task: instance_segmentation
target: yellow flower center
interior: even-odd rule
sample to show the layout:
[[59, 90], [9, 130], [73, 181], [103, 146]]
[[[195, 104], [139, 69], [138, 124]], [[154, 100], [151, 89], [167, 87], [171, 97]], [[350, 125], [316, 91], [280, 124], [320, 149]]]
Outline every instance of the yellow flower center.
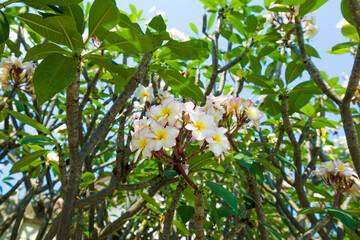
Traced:
[[163, 117], [167, 115], [168, 116], [170, 116], [172, 111], [171, 112], [171, 108], [166, 107], [162, 109], [161, 112], [161, 116]]
[[205, 127], [205, 126], [203, 122], [195, 122], [194, 127], [195, 125], [195, 129], [196, 127], [198, 131], [202, 131]]
[[141, 94], [141, 95], [143, 98], [148, 97], [149, 97], [149, 93], [147, 91], [143, 91]]
[[165, 131], [159, 130], [161, 131], [157, 131], [156, 136], [157, 134], [157, 139], [155, 140], [159, 141], [163, 140], [166, 141], [167, 137], [167, 132]]
[[217, 144], [221, 142], [221, 139], [219, 134], [216, 134], [216, 135], [212, 137], [213, 141], [215, 141]]
[[144, 149], [148, 143], [146, 139], [147, 138], [142, 138], [139, 144], [139, 148], [142, 149]]

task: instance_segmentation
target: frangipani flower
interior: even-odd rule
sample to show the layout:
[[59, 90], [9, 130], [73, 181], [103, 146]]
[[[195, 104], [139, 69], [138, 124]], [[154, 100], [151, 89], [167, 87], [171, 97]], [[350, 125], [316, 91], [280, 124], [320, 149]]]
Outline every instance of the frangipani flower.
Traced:
[[142, 155], [145, 159], [150, 158], [152, 154], [151, 152], [155, 150], [156, 142], [153, 138], [146, 136], [153, 133], [152, 132], [149, 128], [145, 127], [138, 131], [133, 134], [133, 138], [131, 142], [130, 143], [130, 147], [131, 151], [134, 151], [138, 149], [142, 151]]
[[350, 167], [349, 163], [344, 163], [339, 160], [334, 161], [328, 161], [317, 165], [315, 170], [312, 173], [312, 175], [317, 175], [321, 177], [326, 184], [333, 187], [339, 192], [351, 192], [350, 190], [357, 181], [358, 183], [358, 177], [354, 169]]
[[223, 153], [223, 152], [231, 150], [230, 149], [230, 145], [226, 136], [225, 135], [226, 131], [227, 133], [227, 129], [222, 127], [218, 128], [216, 128], [216, 132], [214, 136], [206, 138], [205, 140], [209, 143], [209, 148], [214, 154], [218, 159]]
[[142, 86], [144, 85], [139, 85], [137, 89], [135, 90], [134, 95], [135, 97], [139, 99], [141, 103], [150, 102], [153, 100], [153, 88], [151, 86], [147, 87]]
[[150, 111], [148, 115], [150, 119], [151, 118], [160, 123], [164, 126], [166, 123], [170, 126], [174, 126], [177, 120], [181, 117], [182, 111], [181, 104], [173, 99], [174, 98], [169, 97], [162, 101], [161, 105], [154, 106], [150, 108]]
[[175, 127], [168, 126], [166, 127], [163, 126], [159, 123], [155, 121], [152, 121], [151, 126], [150, 124], [152, 132], [144, 135], [147, 137], [152, 138], [155, 140], [156, 144], [154, 150], [154, 151], [158, 151], [162, 149], [163, 147], [170, 148], [176, 145], [176, 138], [179, 134], [179, 130]]
[[184, 127], [192, 132], [192, 135], [195, 140], [201, 141], [208, 137], [213, 137], [216, 133], [216, 127], [214, 121], [214, 117], [211, 115], [202, 112], [198, 109], [197, 111], [190, 111], [189, 113], [191, 122]]
[[242, 103], [242, 99], [239, 97], [233, 97], [235, 98], [231, 98], [228, 105], [227, 106], [227, 114], [230, 114], [232, 112], [239, 113], [239, 111], [241, 107]]

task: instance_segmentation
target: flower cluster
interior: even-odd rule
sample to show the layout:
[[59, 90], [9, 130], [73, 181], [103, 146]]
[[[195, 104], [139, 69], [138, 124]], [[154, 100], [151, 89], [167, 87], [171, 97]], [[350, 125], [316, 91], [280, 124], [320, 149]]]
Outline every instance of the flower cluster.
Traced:
[[354, 169], [350, 167], [349, 163], [344, 163], [339, 160], [334, 161], [329, 161], [318, 164], [312, 174], [321, 177], [324, 182], [328, 185], [334, 188], [338, 192], [347, 192], [355, 196], [360, 197], [360, 182], [358, 177]]
[[33, 63], [23, 63], [20, 59], [12, 56], [6, 58], [2, 58], [0, 62], [0, 77], [1, 89], [4, 91], [10, 91], [14, 88], [19, 88], [23, 86], [27, 92], [33, 93], [33, 86], [32, 81], [36, 65]]
[[[275, 12], [267, 11], [262, 14], [266, 19], [264, 27], [270, 26], [269, 25], [275, 29], [280, 29], [280, 33], [285, 39], [289, 40], [293, 38], [295, 31], [291, 30], [285, 30], [284, 26], [295, 23], [295, 17], [298, 13], [298, 9], [293, 7], [292, 11], [286, 12]], [[301, 25], [303, 29], [304, 39], [308, 39], [313, 37], [319, 32], [318, 28], [315, 24], [315, 17], [310, 18], [306, 17], [301, 18]], [[270, 3], [269, 9], [281, 7], [287, 7], [280, 4]]]
[[317, 26], [315, 24], [315, 18], [313, 15], [311, 18], [305, 19], [307, 18], [302, 19], [302, 26], [304, 33], [304, 39], [308, 39], [313, 37], [317, 34], [319, 30]]
[[[157, 105], [151, 106], [146, 112], [144, 118], [135, 120], [133, 125], [134, 129], [130, 146], [132, 151], [136, 150], [141, 151], [144, 158], [149, 158], [153, 156], [159, 157], [168, 162], [173, 163], [185, 163], [190, 157], [184, 156], [184, 149], [192, 142], [198, 142], [201, 147], [200, 150], [210, 149], [214, 154], [219, 164], [224, 158], [224, 153], [230, 150], [230, 144], [229, 139], [246, 123], [251, 121], [258, 130], [260, 124], [260, 120], [263, 114], [250, 100], [243, 102], [241, 98], [224, 95], [219, 97], [208, 96], [205, 106], [196, 106], [191, 102], [182, 103], [176, 100], [171, 96], [165, 98]], [[152, 91], [140, 85], [135, 95], [144, 101], [149, 101]], [[173, 157], [165, 153], [165, 151], [174, 148]]]

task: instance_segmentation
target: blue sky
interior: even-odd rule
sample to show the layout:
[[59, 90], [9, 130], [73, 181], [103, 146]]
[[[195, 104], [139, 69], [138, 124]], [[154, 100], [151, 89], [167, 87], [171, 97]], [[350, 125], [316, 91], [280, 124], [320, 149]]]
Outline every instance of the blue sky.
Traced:
[[[335, 44], [347, 41], [349, 40], [342, 36], [340, 29], [336, 29], [336, 24], [343, 18], [340, 9], [340, 1], [330, 0], [314, 13], [308, 15], [316, 17], [316, 25], [318, 26], [319, 30], [318, 34], [309, 42], [318, 52], [321, 58], [322, 59], [314, 59], [315, 63], [321, 71], [325, 71], [328, 74], [329, 78], [338, 77], [344, 72], [346, 74], [350, 74], [353, 61], [353, 57], [349, 54], [336, 55], [325, 52], [331, 49]], [[157, 11], [165, 12], [164, 17], [167, 21], [167, 27], [170, 28], [174, 27], [189, 36], [197, 36], [192, 31], [189, 25], [190, 22], [195, 24], [200, 31], [202, 23], [202, 16], [205, 11], [202, 3], [198, 0], [184, 0], [180, 1], [158, 0], [149, 1], [145, 0], [117, 0], [117, 4], [118, 8], [127, 12], [130, 13], [129, 3], [133, 5], [139, 10], [144, 10], [143, 17], [148, 19], [156, 15]], [[255, 0], [252, 5], [262, 5], [264, 1], [260, 0]], [[156, 10], [152, 12], [148, 11], [155, 6]]]

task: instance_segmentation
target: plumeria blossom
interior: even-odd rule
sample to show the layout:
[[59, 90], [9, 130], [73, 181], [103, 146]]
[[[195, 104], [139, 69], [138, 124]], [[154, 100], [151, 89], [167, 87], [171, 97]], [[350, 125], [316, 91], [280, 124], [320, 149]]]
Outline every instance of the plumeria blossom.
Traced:
[[23, 86], [25, 91], [30, 92], [28, 93], [33, 94], [34, 92], [32, 81], [36, 65], [35, 63], [23, 63], [21, 59], [13, 56], [9, 56], [9, 57], [1, 59], [0, 64], [0, 86], [3, 91], [10, 91], [14, 87], [19, 87]]
[[192, 135], [195, 140], [201, 141], [208, 137], [211, 137], [215, 135], [216, 131], [216, 127], [214, 121], [214, 117], [211, 115], [201, 112], [198, 108], [198, 111], [193, 111], [189, 112], [191, 122], [184, 127], [192, 132]]
[[358, 187], [353, 185], [359, 183], [359, 179], [354, 169], [350, 165], [349, 163], [344, 163], [339, 160], [334, 161], [328, 161], [317, 165], [315, 170], [312, 173], [312, 175], [316, 175], [320, 177], [326, 184], [334, 188], [338, 192], [351, 192]]
[[243, 105], [245, 112], [248, 118], [254, 125], [259, 132], [260, 121], [263, 116], [263, 112], [261, 111], [256, 107], [254, 105], [251, 100], [247, 100]]
[[163, 126], [159, 123], [155, 121], [154, 120], [151, 124], [151, 128], [152, 132], [145, 134], [146, 137], [149, 137], [154, 139], [156, 144], [154, 149], [152, 150], [156, 151], [160, 151], [163, 147], [168, 148], [172, 148], [176, 143], [176, 138], [179, 134], [179, 130], [175, 127], [171, 127], [169, 126], [165, 127]]
[[149, 128], [145, 127], [144, 127], [133, 134], [133, 138], [131, 142], [130, 143], [130, 147], [131, 151], [135, 151], [136, 150], [142, 151], [142, 156], [146, 159], [151, 157], [154, 150], [156, 146], [156, 140], [151, 137], [146, 136], [153, 133]]
[[176, 122], [181, 116], [182, 110], [181, 106], [179, 102], [174, 100], [172, 97], [167, 97], [169, 98], [164, 99], [160, 105], [155, 106], [151, 107], [148, 116], [156, 121], [160, 123], [164, 126], [166, 124], [171, 125], [169, 126], [174, 126]]
[[172, 29], [167, 29], [167, 31], [172, 39], [175, 40], [188, 41], [190, 40], [188, 36], [187, 36], [182, 32], [179, 30], [175, 28], [170, 28]]
[[135, 121], [134, 119], [133, 126], [135, 132], [145, 127], [149, 127], [149, 126], [151, 122], [151, 120], [147, 119], [136, 119]]
[[317, 26], [315, 24], [315, 17], [313, 16], [309, 19], [303, 19], [302, 23], [302, 27], [304, 32], [304, 39], [308, 39], [313, 37], [317, 34], [319, 30]]
[[135, 90], [134, 95], [134, 96], [139, 99], [141, 103], [150, 102], [153, 100], [153, 88], [151, 86], [147, 87], [143, 86], [144, 85], [139, 85], [137, 89]]
[[239, 97], [233, 97], [235, 98], [231, 98], [228, 105], [227, 106], [227, 114], [230, 114], [231, 112], [238, 113], [241, 108], [242, 103], [242, 99]]
[[[176, 172], [184, 177], [189, 184], [195, 189], [198, 187], [191, 180], [188, 175], [188, 160], [206, 150], [212, 151], [219, 165], [225, 158], [225, 154], [231, 150], [230, 140], [247, 122], [252, 121], [255, 126], [259, 127], [262, 112], [249, 100], [243, 102], [242, 98], [225, 95], [216, 97], [212, 96], [207, 97], [206, 103], [203, 107], [197, 106], [192, 102], [180, 102], [171, 96], [166, 98], [157, 97], [153, 107], [146, 106], [147, 109], [143, 118], [134, 120], [133, 127], [132, 140], [130, 146], [132, 151], [138, 150], [137, 155], [141, 153], [144, 158], [149, 158], [154, 157], [167, 163], [173, 165]], [[195, 152], [189, 155], [185, 151], [187, 146], [197, 144], [201, 147]], [[145, 88], [139, 88], [139, 92]]]
[[220, 164], [219, 159], [221, 159], [220, 156], [224, 154], [222, 153], [230, 150], [230, 145], [228, 140], [225, 134], [227, 131], [227, 129], [222, 127], [220, 128], [216, 128], [216, 132], [214, 136], [206, 138], [205, 140], [209, 143], [209, 149], [213, 152], [215, 156], [218, 160], [218, 164]]

